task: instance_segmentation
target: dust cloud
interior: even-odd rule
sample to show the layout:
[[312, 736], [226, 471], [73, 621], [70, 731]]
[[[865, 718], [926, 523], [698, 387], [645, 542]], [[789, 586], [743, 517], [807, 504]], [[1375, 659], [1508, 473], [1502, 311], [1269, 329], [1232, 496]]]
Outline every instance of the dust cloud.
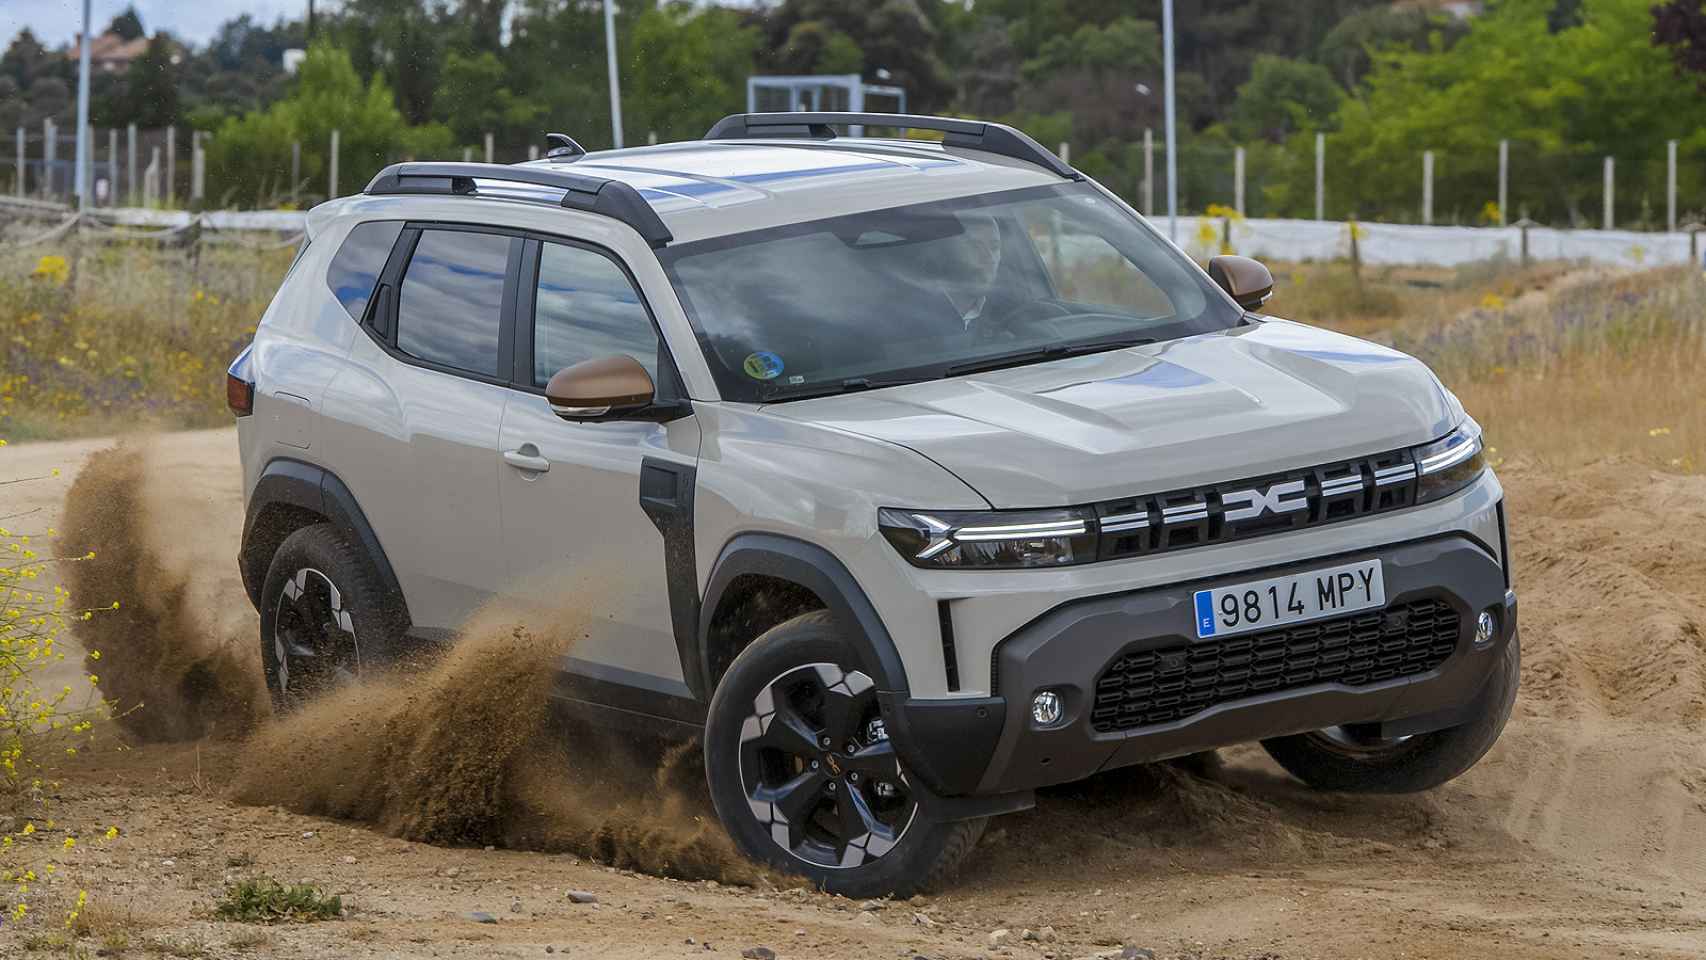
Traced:
[[[334, 693], [289, 716], [273, 719], [260, 668], [253, 622], [239, 587], [181, 560], [234, 552], [192, 541], [204, 528], [158, 476], [146, 442], [122, 444], [93, 454], [66, 496], [63, 525], [67, 554], [96, 556], [69, 564], [68, 586], [81, 603], [120, 605], [76, 626], [90, 672], [96, 673], [124, 731], [142, 742], [246, 738], [229, 795], [238, 803], [278, 805], [296, 812], [364, 822], [397, 837], [437, 844], [472, 844], [581, 854], [616, 866], [688, 879], [751, 882], [757, 870], [738, 854], [710, 810], [695, 744], [651, 744], [556, 722], [550, 698], [559, 660], [586, 632], [589, 619], [570, 603], [551, 608], [494, 608], [477, 615], [447, 649], [416, 670], [397, 670]], [[550, 592], [558, 596], [597, 595], [582, 585]]]
[[243, 653], [254, 646], [253, 639], [221, 634], [191, 587], [191, 575], [169, 561], [175, 545], [158, 541], [156, 529], [194, 530], [194, 518], [162, 516], [162, 504], [149, 495], [149, 453], [144, 444], [127, 443], [93, 454], [67, 494], [62, 531], [63, 554], [70, 557], [95, 556], [66, 563], [67, 588], [80, 605], [103, 607], [115, 602], [119, 607], [76, 624], [77, 636], [86, 650], [85, 669], [96, 675], [121, 727], [140, 741], [162, 741], [240, 737], [252, 729], [264, 714], [266, 700], [258, 669]]

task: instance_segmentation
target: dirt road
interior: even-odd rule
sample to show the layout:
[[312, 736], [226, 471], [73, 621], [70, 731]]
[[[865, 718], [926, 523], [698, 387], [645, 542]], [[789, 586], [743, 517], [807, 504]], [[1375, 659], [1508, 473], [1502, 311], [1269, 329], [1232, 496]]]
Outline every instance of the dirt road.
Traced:
[[[1286, 778], [1255, 748], [1224, 750], [1220, 765], [1197, 774], [1170, 767], [1127, 771], [1045, 794], [1035, 810], [996, 822], [955, 887], [914, 902], [864, 905], [799, 889], [686, 883], [613, 870], [572, 856], [430, 846], [391, 838], [361, 826], [226, 801], [245, 746], [212, 742], [102, 751], [67, 785], [59, 811], [66, 824], [121, 824], [122, 838], [66, 856], [64, 869], [90, 890], [95, 935], [83, 944], [142, 955], [234, 957], [734, 956], [761, 945], [784, 957], [1082, 957], [1137, 946], [1160, 956], [1249, 958], [1706, 956], [1706, 478], [1668, 475], [1613, 461], [1557, 475], [1506, 463], [1523, 620], [1524, 686], [1516, 717], [1495, 752], [1461, 780], [1425, 797], [1371, 798], [1313, 794]], [[149, 477], [152, 531], [223, 639], [252, 646], [256, 625], [232, 569], [240, 520], [240, 484], [230, 430], [160, 437]], [[347, 920], [268, 928], [211, 921], [209, 908], [227, 880], [258, 873], [317, 883], [346, 897]], [[41, 527], [54, 523], [72, 475], [101, 441], [13, 446], [0, 453], [0, 478], [63, 471], [62, 477], [4, 487], [7, 511], [40, 509]], [[0, 931], [0, 955], [14, 956], [24, 940]], [[569, 889], [595, 892], [597, 905], [570, 904]]]

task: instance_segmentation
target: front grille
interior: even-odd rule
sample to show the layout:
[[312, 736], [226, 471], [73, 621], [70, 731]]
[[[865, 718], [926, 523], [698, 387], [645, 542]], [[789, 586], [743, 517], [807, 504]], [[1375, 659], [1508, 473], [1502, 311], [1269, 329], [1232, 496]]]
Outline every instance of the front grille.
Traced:
[[1260, 694], [1328, 683], [1358, 687], [1439, 668], [1455, 649], [1460, 630], [1460, 614], [1443, 600], [1423, 599], [1348, 616], [1311, 622], [1277, 630], [1126, 653], [1115, 659], [1097, 681], [1090, 722], [1097, 732], [1114, 732], [1173, 722], [1217, 705]]
[[1415, 504], [1417, 469], [1409, 449], [1386, 453], [1243, 480], [1216, 483], [1151, 495], [1135, 496], [1094, 504], [1100, 540], [1098, 559], [1106, 560], [1148, 555], [1298, 530], [1404, 508]]

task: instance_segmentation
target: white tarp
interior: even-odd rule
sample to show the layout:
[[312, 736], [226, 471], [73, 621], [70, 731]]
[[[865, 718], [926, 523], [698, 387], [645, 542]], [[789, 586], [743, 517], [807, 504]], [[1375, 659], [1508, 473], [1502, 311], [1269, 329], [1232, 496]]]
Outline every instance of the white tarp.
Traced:
[[[1357, 223], [1357, 252], [1363, 262], [1373, 264], [1419, 264], [1452, 266], [1498, 258], [1520, 260], [1522, 253], [1522, 229], [1517, 227], [1471, 227]], [[1534, 260], [1578, 260], [1630, 267], [1682, 264], [1689, 261], [1690, 237], [1685, 233], [1553, 229], [1536, 226], [1528, 229], [1529, 257]], [[1351, 224], [1341, 222], [1271, 219], [1230, 220], [1230, 247], [1234, 253], [1258, 258], [1293, 261], [1342, 259], [1350, 255]], [[1205, 217], [1179, 217], [1178, 242], [1191, 255], [1203, 259], [1218, 253], [1229, 221]], [[1166, 218], [1157, 216], [1151, 222], [1165, 233]], [[1695, 256], [1706, 256], [1706, 237], [1702, 237]]]

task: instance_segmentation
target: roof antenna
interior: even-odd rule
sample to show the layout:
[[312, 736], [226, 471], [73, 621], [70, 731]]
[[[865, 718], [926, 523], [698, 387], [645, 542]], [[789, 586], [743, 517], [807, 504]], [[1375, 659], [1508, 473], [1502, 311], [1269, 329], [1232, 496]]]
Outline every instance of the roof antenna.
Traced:
[[546, 159], [571, 162], [587, 154], [587, 150], [567, 134], [555, 132], [544, 135], [549, 145], [546, 155]]

